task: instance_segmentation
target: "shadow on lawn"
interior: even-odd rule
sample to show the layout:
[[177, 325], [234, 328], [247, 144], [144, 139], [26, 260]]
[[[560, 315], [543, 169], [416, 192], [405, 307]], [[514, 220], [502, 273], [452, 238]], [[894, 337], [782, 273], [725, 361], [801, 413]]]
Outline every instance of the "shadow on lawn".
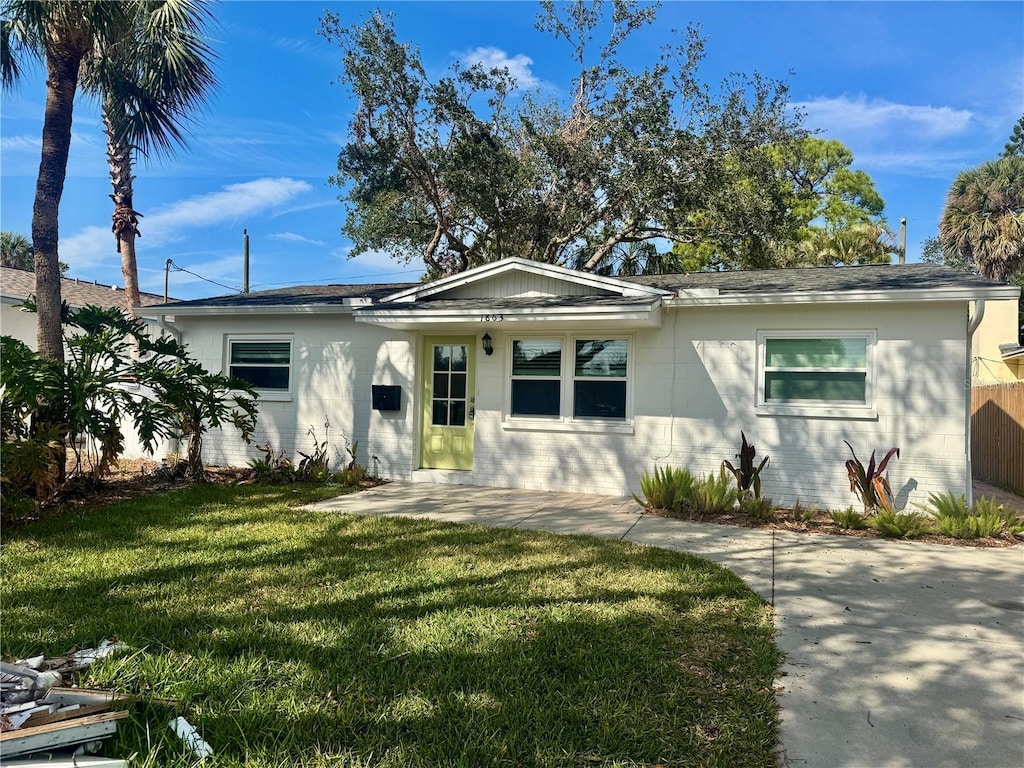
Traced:
[[[24, 563], [66, 556], [68, 578], [62, 590], [45, 579], [18, 579], [6, 588], [5, 642], [45, 640], [59, 649], [112, 634], [144, 651], [131, 660], [96, 669], [101, 680], [180, 699], [227, 765], [266, 755], [266, 764], [344, 756], [381, 765], [500, 764], [571, 766], [590, 759], [701, 765], [763, 765], [774, 747], [775, 709], [771, 686], [778, 659], [765, 609], [741, 581], [727, 572], [681, 554], [605, 541], [405, 520], [333, 516], [281, 507], [289, 492], [218, 490], [203, 497], [188, 491], [83, 515], [66, 526], [25, 531]], [[266, 511], [240, 510], [238, 504], [272, 503]]]

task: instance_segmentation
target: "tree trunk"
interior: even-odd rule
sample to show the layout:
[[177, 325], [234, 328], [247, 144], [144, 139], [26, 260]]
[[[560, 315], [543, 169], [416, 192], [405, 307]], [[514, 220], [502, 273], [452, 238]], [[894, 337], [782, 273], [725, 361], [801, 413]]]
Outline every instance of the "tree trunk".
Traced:
[[56, 52], [47, 55], [47, 95], [42, 136], [42, 152], [33, 210], [32, 229], [36, 281], [37, 321], [37, 350], [41, 357], [63, 362], [64, 354], [61, 326], [61, 290], [58, 251], [58, 212], [65, 179], [70, 146], [74, 96], [77, 88], [80, 54], [69, 52]]
[[142, 215], [133, 209], [133, 201], [132, 148], [123, 140], [116, 138], [106, 114], [104, 114], [105, 131], [107, 136], [107, 151], [110, 170], [110, 178], [113, 190], [114, 211], [112, 217], [112, 226], [121, 260], [122, 273], [124, 279], [126, 311], [131, 316], [135, 316], [135, 308], [141, 306], [135, 245], [135, 240], [140, 234], [138, 228], [138, 218]]

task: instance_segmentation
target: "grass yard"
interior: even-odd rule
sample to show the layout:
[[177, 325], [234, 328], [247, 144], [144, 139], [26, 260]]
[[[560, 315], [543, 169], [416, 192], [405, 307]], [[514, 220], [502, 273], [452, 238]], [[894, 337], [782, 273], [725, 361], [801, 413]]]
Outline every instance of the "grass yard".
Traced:
[[288, 506], [326, 496], [325, 490], [290, 486], [208, 486], [153, 495], [5, 531], [2, 552], [2, 637], [4, 658], [65, 651], [116, 636], [135, 652], [94, 666], [82, 683], [177, 700], [177, 705], [140, 705], [107, 746], [107, 754], [136, 755], [133, 765], [188, 766], [193, 762], [164, 724], [173, 715], [187, 716], [216, 751], [204, 766], [567, 766], [773, 766], [778, 722], [772, 684], [781, 658], [774, 642], [770, 609], [735, 576], [708, 562], [675, 553], [602, 540], [409, 520], [336, 515]]

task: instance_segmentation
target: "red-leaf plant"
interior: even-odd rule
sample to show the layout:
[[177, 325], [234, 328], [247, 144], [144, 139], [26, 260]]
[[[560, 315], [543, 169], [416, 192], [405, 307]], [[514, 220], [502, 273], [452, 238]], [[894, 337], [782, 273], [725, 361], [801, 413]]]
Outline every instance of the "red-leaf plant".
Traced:
[[853, 457], [845, 462], [850, 482], [850, 490], [862, 500], [866, 516], [872, 514], [878, 506], [889, 513], [895, 510], [895, 501], [892, 491], [884, 473], [889, 462], [894, 455], [898, 459], [900, 455], [899, 447], [890, 449], [876, 466], [874, 450], [872, 453], [866, 469], [859, 460], [849, 442], [844, 440]]

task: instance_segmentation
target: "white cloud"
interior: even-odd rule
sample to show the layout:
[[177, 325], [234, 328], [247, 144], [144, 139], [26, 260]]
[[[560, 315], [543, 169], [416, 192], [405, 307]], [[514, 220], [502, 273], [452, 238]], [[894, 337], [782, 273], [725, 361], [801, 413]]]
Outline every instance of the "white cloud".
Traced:
[[270, 237], [272, 239], [318, 246], [327, 246], [324, 241], [308, 238], [298, 234], [290, 232], [279, 233], [271, 234]]
[[41, 145], [41, 140], [40, 136], [20, 135], [15, 136], [5, 136], [0, 139], [0, 149], [6, 152], [21, 152], [30, 151], [33, 153], [39, 153]]
[[812, 129], [822, 129], [827, 132], [841, 134], [871, 134], [880, 138], [886, 135], [905, 134], [933, 140], [944, 139], [964, 134], [970, 130], [974, 115], [971, 111], [944, 106], [940, 107], [900, 104], [880, 99], [870, 100], [863, 95], [856, 97], [819, 98], [795, 104], [807, 115], [806, 125]]
[[[229, 185], [216, 192], [200, 195], [166, 205], [143, 219], [140, 226], [148, 246], [154, 247], [181, 240], [190, 231], [263, 214], [313, 189], [307, 182], [289, 178], [264, 178], [247, 182]], [[113, 236], [108, 227], [90, 226], [60, 241], [59, 248], [60, 258], [76, 270], [97, 265], [118, 257]]]
[[528, 89], [540, 85], [540, 80], [533, 75], [530, 68], [533, 63], [532, 59], [524, 54], [520, 54], [510, 57], [506, 51], [493, 47], [479, 47], [462, 53], [459, 57], [465, 65], [470, 66], [478, 63], [486, 69], [506, 68], [515, 79], [519, 89]]

